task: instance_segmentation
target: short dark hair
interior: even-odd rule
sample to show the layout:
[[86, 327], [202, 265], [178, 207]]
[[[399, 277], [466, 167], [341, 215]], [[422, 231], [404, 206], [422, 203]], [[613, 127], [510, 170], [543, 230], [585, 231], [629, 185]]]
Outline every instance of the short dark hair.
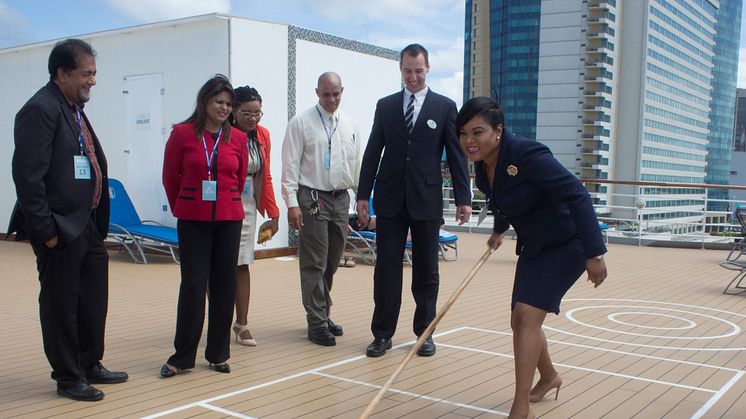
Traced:
[[420, 54], [423, 54], [425, 60], [425, 64], [429, 67], [429, 61], [428, 52], [422, 45], [414, 43], [416, 44], [411, 44], [406, 46], [400, 53], [400, 66], [402, 62], [405, 54], [406, 54], [412, 57], [416, 57]]
[[[215, 96], [224, 92], [228, 93], [231, 99], [232, 106], [236, 103], [236, 96], [233, 88], [228, 78], [224, 75], [220, 74], [216, 74], [203, 85], [198, 92], [195, 109], [192, 115], [183, 123], [194, 123], [195, 132], [196, 138], [201, 138], [206, 125], [207, 117], [206, 109], [209, 101]], [[226, 142], [230, 142], [230, 137], [231, 127], [230, 122], [226, 120], [223, 125], [223, 133], [222, 137]]]
[[491, 127], [495, 128], [499, 125], [504, 125], [504, 116], [502, 111], [497, 103], [489, 97], [475, 97], [465, 102], [458, 113], [456, 120], [456, 128], [457, 134], [474, 116], [481, 116]]
[[70, 38], [56, 43], [50, 54], [48, 62], [48, 69], [50, 76], [50, 80], [55, 80], [57, 74], [57, 70], [60, 69], [67, 73], [76, 69], [79, 58], [83, 55], [87, 55], [95, 57], [96, 53], [88, 42], [78, 39]]
[[255, 101], [262, 103], [262, 97], [255, 88], [246, 85], [246, 86], [237, 87], [235, 90], [236, 99], [235, 100], [234, 107], [237, 107], [241, 104], [246, 102]]

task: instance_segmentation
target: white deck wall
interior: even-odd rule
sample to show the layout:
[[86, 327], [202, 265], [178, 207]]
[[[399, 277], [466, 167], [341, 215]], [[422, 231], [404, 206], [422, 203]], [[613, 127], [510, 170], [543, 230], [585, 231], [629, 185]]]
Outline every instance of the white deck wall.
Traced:
[[[270, 130], [272, 140], [271, 169], [281, 217], [281, 230], [263, 250], [288, 246], [286, 208], [280, 194], [281, 162], [281, 146], [290, 110], [302, 111], [317, 102], [314, 91], [318, 76], [325, 71], [335, 71], [341, 75], [345, 89], [341, 107], [360, 121], [362, 139], [367, 142], [377, 99], [401, 88], [397, 61], [335, 46], [350, 41], [332, 36], [300, 29], [306, 38], [318, 37], [319, 41], [293, 38], [294, 45], [290, 45], [287, 25], [216, 15], [211, 15], [82, 36], [97, 52], [97, 84], [92, 91], [92, 99], [86, 106], [86, 111], [107, 155], [110, 177], [123, 180], [142, 219], [157, 220], [173, 226], [175, 221], [168, 210], [164, 212], [165, 196], [161, 183], [163, 147], [173, 125], [187, 118], [193, 110], [197, 91], [205, 81], [216, 73], [228, 74], [234, 86], [251, 85], [262, 94], [264, 115], [261, 123]], [[15, 199], [15, 191], [11, 176], [11, 162], [13, 151], [13, 127], [15, 114], [31, 95], [48, 81], [47, 59], [56, 40], [33, 45], [0, 50], [0, 89], [7, 94], [0, 103], [0, 166], [5, 174], [0, 180], [0, 193], [8, 199], [0, 200], [0, 232], [5, 232]], [[125, 112], [125, 78], [158, 74], [162, 80], [162, 121], [151, 121], [161, 127], [160, 141], [141, 143], [137, 150], [130, 150], [134, 142], [125, 137], [126, 119], [134, 117]]]

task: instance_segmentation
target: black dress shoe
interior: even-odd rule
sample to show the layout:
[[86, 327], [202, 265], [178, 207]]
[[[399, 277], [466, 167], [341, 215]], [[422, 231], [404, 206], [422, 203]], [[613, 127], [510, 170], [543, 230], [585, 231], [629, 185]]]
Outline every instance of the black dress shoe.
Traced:
[[214, 371], [222, 373], [229, 373], [231, 372], [229, 364], [227, 362], [223, 362], [223, 363], [214, 364], [210, 363], [210, 365], [214, 370]]
[[329, 318], [327, 322], [328, 326], [327, 325], [328, 329], [331, 334], [335, 336], [342, 336], [343, 334], [343, 329], [341, 325], [336, 324], [330, 319]]
[[86, 371], [86, 378], [89, 383], [100, 384], [115, 384], [124, 382], [128, 380], [128, 374], [125, 372], [118, 372], [110, 371], [104, 367], [100, 361]]
[[104, 399], [104, 393], [101, 391], [91, 386], [87, 383], [78, 383], [80, 384], [68, 387], [58, 385], [57, 389], [57, 393], [61, 396], [80, 401], [98, 401]]
[[417, 355], [425, 357], [433, 356], [436, 351], [436, 346], [433, 341], [432, 337], [430, 335], [422, 345], [417, 351]]
[[369, 344], [366, 350], [366, 355], [369, 357], [379, 357], [385, 354], [387, 349], [391, 349], [392, 345], [391, 339], [379, 338], [375, 338], [373, 342]]
[[334, 336], [325, 325], [308, 330], [308, 339], [313, 342], [319, 345], [326, 346], [332, 346], [336, 345], [336, 341]]
[[171, 366], [167, 363], [161, 367], [160, 372], [160, 376], [163, 378], [169, 378], [186, 371], [183, 369]]

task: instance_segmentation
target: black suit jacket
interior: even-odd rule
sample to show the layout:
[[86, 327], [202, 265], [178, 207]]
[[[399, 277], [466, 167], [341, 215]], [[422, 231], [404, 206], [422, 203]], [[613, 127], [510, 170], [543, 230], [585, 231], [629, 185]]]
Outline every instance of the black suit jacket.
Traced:
[[579, 239], [588, 258], [604, 254], [606, 250], [589, 193], [580, 181], [554, 158], [550, 150], [543, 144], [503, 131], [502, 140], [491, 191], [484, 171], [485, 165], [479, 161], [475, 166], [477, 187], [487, 195], [491, 209], [495, 212], [494, 232], [503, 233], [512, 224], [518, 236], [517, 253], [530, 258], [540, 254], [544, 249], [564, 244], [575, 238]]
[[[82, 233], [91, 214], [91, 204], [95, 186], [93, 168], [89, 180], [74, 179], [74, 156], [79, 155], [78, 137], [80, 128], [65, 98], [54, 82], [50, 82], [30, 98], [16, 115], [14, 131], [15, 150], [12, 161], [12, 174], [18, 199], [11, 217], [8, 233], [17, 232], [16, 239], [22, 240], [27, 238], [41, 245], [57, 235], [62, 243], [72, 241]], [[106, 157], [86, 115], [81, 113], [93, 137], [96, 154], [102, 173], [102, 189], [100, 201], [95, 213], [95, 222], [101, 237], [105, 238], [108, 232], [109, 214], [109, 198]]]
[[360, 175], [357, 199], [369, 200], [375, 179], [375, 198], [372, 204], [377, 216], [392, 217], [397, 215], [405, 203], [410, 216], [417, 220], [431, 220], [442, 218], [442, 188], [441, 159], [444, 148], [452, 177], [456, 205], [467, 205], [471, 204], [471, 192], [466, 158], [459, 145], [455, 130], [456, 106], [452, 100], [429, 89], [411, 134], [407, 131], [403, 109], [403, 91], [380, 99], [377, 105], [372, 130], [364, 155]]

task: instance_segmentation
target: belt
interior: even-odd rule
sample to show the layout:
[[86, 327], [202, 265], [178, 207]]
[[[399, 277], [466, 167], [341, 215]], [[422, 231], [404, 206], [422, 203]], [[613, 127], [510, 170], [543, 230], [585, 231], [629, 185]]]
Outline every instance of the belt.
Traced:
[[329, 191], [319, 190], [303, 185], [299, 185], [299, 187], [308, 189], [312, 191], [315, 191], [319, 193], [328, 194], [332, 195], [334, 197], [347, 193], [348, 189], [341, 189], [333, 190]]

